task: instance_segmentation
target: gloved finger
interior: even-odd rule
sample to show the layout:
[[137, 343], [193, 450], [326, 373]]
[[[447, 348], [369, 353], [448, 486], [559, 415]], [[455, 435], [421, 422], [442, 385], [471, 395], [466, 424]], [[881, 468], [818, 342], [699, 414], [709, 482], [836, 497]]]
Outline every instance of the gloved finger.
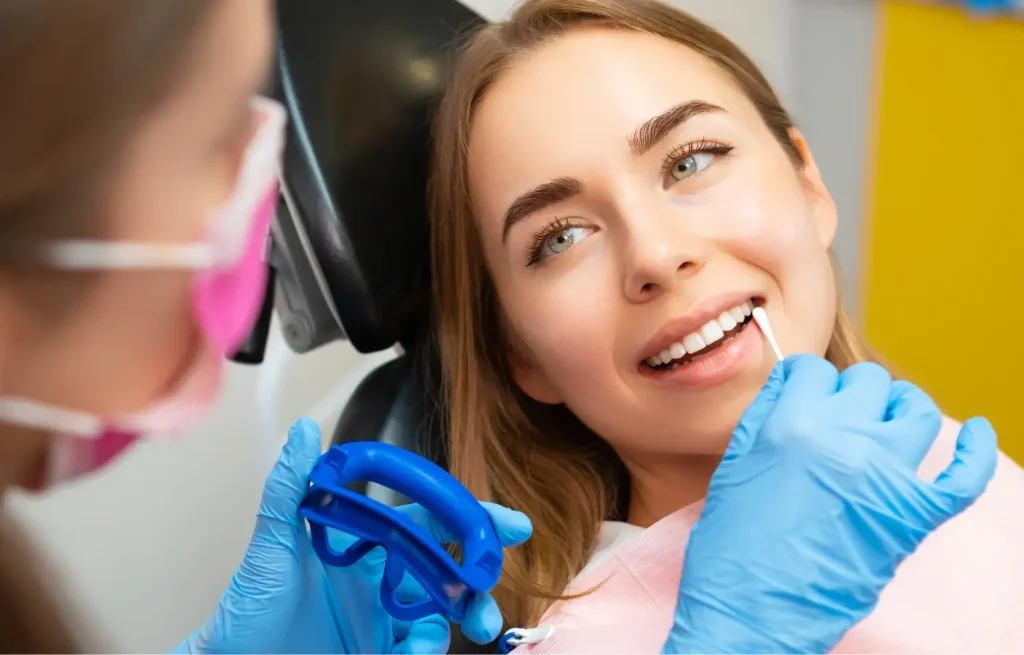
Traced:
[[847, 368], [839, 374], [836, 398], [838, 410], [849, 416], [859, 419], [868, 419], [872, 421], [881, 421], [885, 416], [890, 397], [892, 382], [891, 374], [884, 367], [872, 362], [861, 362]]
[[745, 411], [736, 427], [733, 431], [731, 439], [723, 458], [723, 463], [737, 458], [749, 451], [775, 407], [785, 383], [785, 371], [783, 362], [778, 362], [773, 368], [767, 380], [755, 398]]
[[785, 383], [778, 403], [785, 407], [791, 406], [798, 410], [810, 403], [817, 403], [832, 397], [838, 388], [839, 373], [833, 364], [818, 356], [805, 354], [787, 357], [784, 362]]
[[399, 585], [395, 590], [395, 597], [401, 604], [409, 604], [419, 602], [428, 598], [427, 594], [424, 588], [415, 578], [412, 574], [405, 572]]
[[282, 568], [281, 558], [292, 560], [298, 547], [308, 543], [305, 524], [297, 511], [308, 486], [307, 478], [320, 452], [320, 433], [317, 424], [307, 419], [300, 419], [290, 428], [288, 438], [277, 461], [268, 476], [263, 492], [250, 545], [236, 576], [240, 584], [266, 585], [275, 584], [286, 585], [287, 580], [278, 580], [280, 574], [271, 575], [267, 572]]
[[953, 462], [936, 479], [934, 487], [952, 500], [949, 517], [958, 514], [972, 504], [984, 491], [995, 473], [998, 457], [997, 436], [992, 426], [985, 418], [975, 417], [964, 423], [959, 433]]
[[396, 631], [396, 643], [391, 652], [395, 653], [425, 655], [442, 655], [448, 652], [450, 644], [450, 625], [444, 617], [435, 614], [413, 622], [403, 631], [404, 635], [400, 637]]
[[526, 514], [494, 503], [485, 502], [481, 503], [489, 515], [495, 527], [498, 538], [503, 547], [514, 547], [526, 542], [532, 535], [533, 529], [532, 522]]
[[899, 461], [915, 472], [931, 448], [941, 428], [942, 414], [930, 396], [915, 385], [903, 380], [898, 380], [892, 383], [883, 422], [879, 429], [879, 439], [883, 446], [895, 455]]
[[[383, 546], [375, 546], [361, 558], [347, 568], [323, 564], [321, 569], [333, 594], [340, 598], [370, 599], [366, 603], [373, 603], [375, 612], [385, 619], [392, 620], [383, 608], [381, 600], [382, 588], [382, 574], [388, 553]], [[328, 533], [328, 540], [332, 548], [337, 552], [345, 552], [358, 538], [340, 532]]]
[[[507, 547], [516, 546], [528, 540], [532, 533], [532, 523], [525, 514], [494, 503], [482, 502], [481, 504], [489, 515], [495, 528], [496, 534], [502, 546]], [[454, 539], [449, 530], [444, 526], [427, 510], [419, 504], [410, 504], [395, 508], [416, 524], [423, 528], [441, 543], [446, 543]]]
[[[446, 653], [450, 642], [450, 627], [448, 621], [442, 616], [434, 614], [415, 621], [394, 621], [394, 633], [396, 646], [391, 652], [406, 653]], [[404, 604], [414, 604], [425, 600], [429, 597], [421, 584], [410, 573], [405, 573], [395, 592], [395, 597], [398, 602]]]
[[267, 647], [268, 626], [288, 626], [303, 595], [302, 576], [299, 560], [304, 555], [311, 555], [304, 523], [298, 513], [298, 508], [307, 487], [307, 477], [320, 452], [319, 430], [314, 422], [301, 420], [292, 426], [281, 454], [268, 477], [264, 489], [254, 531], [243, 559], [221, 599], [216, 612], [195, 636], [194, 642], [208, 652], [228, 649], [234, 652], [256, 652]]
[[503, 618], [496, 602], [489, 593], [474, 595], [469, 601], [466, 617], [460, 625], [461, 632], [469, 639], [478, 644], [482, 645], [492, 642], [500, 635], [503, 624]]
[[298, 508], [308, 488], [308, 477], [321, 453], [321, 436], [319, 427], [312, 419], [301, 418], [290, 427], [287, 440], [278, 459], [267, 478], [262, 496], [259, 513], [263, 517], [279, 521], [294, 526], [304, 526], [298, 512]]
[[354, 534], [337, 529], [333, 527], [327, 526], [325, 530], [327, 541], [331, 549], [338, 553], [346, 550], [353, 545], [359, 538]]

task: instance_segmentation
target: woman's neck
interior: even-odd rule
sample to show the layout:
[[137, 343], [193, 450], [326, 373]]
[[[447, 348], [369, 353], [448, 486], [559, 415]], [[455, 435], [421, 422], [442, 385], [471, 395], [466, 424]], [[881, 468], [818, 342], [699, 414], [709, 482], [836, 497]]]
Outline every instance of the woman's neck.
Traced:
[[668, 515], [705, 497], [712, 476], [721, 460], [721, 455], [691, 455], [679, 457], [661, 456], [624, 459], [631, 478], [630, 502], [628, 519], [630, 523], [642, 527], [648, 527]]

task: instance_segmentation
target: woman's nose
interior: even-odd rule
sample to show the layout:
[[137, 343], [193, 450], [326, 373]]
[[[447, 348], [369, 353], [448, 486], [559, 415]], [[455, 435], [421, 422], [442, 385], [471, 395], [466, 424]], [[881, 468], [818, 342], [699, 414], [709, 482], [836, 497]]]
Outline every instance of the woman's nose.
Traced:
[[628, 300], [638, 303], [647, 302], [658, 297], [664, 292], [692, 278], [704, 266], [704, 258], [694, 245], [686, 245], [671, 237], [661, 238], [657, 235], [649, 235], [633, 239], [625, 257], [624, 292]]

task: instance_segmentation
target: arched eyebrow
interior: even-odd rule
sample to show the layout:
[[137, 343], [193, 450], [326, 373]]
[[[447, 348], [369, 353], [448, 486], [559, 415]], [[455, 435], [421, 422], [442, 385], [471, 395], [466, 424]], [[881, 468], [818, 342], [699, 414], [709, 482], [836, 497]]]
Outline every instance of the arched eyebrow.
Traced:
[[675, 106], [642, 124], [627, 138], [633, 154], [639, 157], [649, 151], [677, 127], [698, 115], [709, 113], [724, 112], [722, 107], [700, 100], [692, 100]]
[[[675, 106], [648, 120], [638, 127], [628, 138], [629, 145], [635, 156], [642, 156], [660, 142], [673, 130], [687, 121], [698, 115], [726, 111], [719, 106], [700, 100], [692, 100]], [[580, 180], [570, 177], [560, 177], [541, 184], [517, 197], [507, 209], [503, 224], [502, 241], [506, 241], [511, 228], [525, 217], [568, 199], [581, 193], [585, 187]]]
[[524, 218], [547, 207], [564, 201], [582, 192], [584, 187], [583, 183], [576, 178], [568, 177], [561, 177], [539, 185], [519, 196], [512, 202], [505, 215], [502, 238], [504, 242], [512, 226]]

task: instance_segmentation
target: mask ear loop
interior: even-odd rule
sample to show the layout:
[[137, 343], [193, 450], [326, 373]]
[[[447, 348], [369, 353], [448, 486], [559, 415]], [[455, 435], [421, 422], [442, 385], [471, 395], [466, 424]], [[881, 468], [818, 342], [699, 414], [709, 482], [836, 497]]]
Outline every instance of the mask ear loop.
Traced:
[[104, 426], [98, 417], [85, 413], [73, 411], [26, 399], [9, 397], [0, 399], [0, 420], [24, 427], [62, 433], [81, 438], [98, 438], [102, 434]]
[[62, 270], [129, 270], [152, 269], [207, 269], [216, 264], [216, 258], [210, 243], [166, 244], [121, 242], [107, 242], [83, 239], [71, 239], [48, 242], [33, 248], [32, 260], [52, 268]]

